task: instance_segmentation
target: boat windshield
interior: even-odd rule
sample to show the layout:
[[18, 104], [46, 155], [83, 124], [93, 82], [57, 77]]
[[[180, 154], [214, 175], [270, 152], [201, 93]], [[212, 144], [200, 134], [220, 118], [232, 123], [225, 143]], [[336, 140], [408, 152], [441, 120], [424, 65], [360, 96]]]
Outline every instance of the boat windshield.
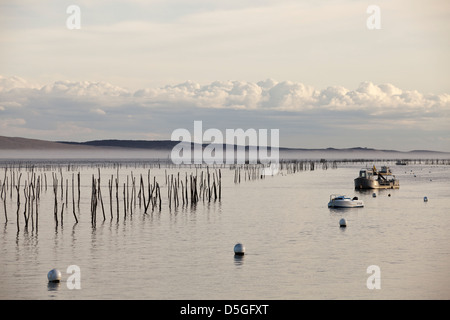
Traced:
[[331, 195], [330, 198], [330, 200], [341, 200], [348, 199], [350, 198], [344, 195]]

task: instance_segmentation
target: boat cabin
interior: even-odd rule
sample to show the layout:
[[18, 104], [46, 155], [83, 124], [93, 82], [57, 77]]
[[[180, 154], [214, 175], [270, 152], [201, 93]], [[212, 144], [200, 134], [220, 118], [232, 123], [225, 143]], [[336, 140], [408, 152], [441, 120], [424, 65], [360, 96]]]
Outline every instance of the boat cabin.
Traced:
[[373, 172], [371, 171], [365, 170], [367, 169], [362, 169], [361, 171], [360, 169], [359, 176], [360, 178], [364, 178], [369, 179], [373, 176]]

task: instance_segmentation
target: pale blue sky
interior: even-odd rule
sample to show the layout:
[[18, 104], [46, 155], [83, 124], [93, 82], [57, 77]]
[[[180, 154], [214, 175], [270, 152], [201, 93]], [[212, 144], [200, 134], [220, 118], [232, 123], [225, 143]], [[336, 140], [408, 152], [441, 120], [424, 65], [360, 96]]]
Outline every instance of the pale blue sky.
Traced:
[[[0, 135], [15, 135], [48, 139], [80, 141], [107, 138], [170, 138], [170, 131], [180, 127], [191, 128], [194, 120], [203, 120], [208, 127], [234, 128], [238, 122], [241, 127], [280, 128], [281, 145], [303, 147], [343, 147], [362, 146], [391, 149], [433, 149], [450, 151], [449, 115], [450, 103], [450, 36], [450, 3], [446, 1], [271, 1], [204, 0], [178, 1], [84, 1], [17, 1], [0, 4]], [[381, 8], [381, 30], [368, 30], [366, 8], [373, 3]], [[66, 29], [68, 5], [78, 5], [81, 10], [81, 30]]]

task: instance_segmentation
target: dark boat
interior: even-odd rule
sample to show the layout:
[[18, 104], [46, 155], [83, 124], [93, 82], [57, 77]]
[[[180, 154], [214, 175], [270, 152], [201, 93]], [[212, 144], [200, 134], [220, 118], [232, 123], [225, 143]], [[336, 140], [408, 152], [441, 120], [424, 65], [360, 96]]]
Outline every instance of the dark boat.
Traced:
[[381, 170], [377, 170], [375, 166], [371, 169], [361, 169], [358, 177], [354, 181], [355, 185], [355, 189], [399, 189], [399, 182], [392, 173], [389, 167], [383, 166]]

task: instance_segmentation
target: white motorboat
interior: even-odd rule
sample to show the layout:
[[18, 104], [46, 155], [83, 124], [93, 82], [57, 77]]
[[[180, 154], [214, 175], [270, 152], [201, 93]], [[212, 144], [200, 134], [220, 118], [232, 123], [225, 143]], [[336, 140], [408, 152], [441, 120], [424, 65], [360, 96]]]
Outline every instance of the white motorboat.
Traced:
[[363, 201], [358, 199], [358, 197], [351, 198], [344, 195], [330, 195], [330, 200], [328, 204], [328, 207], [335, 208], [348, 208], [361, 207], [365, 206]]

